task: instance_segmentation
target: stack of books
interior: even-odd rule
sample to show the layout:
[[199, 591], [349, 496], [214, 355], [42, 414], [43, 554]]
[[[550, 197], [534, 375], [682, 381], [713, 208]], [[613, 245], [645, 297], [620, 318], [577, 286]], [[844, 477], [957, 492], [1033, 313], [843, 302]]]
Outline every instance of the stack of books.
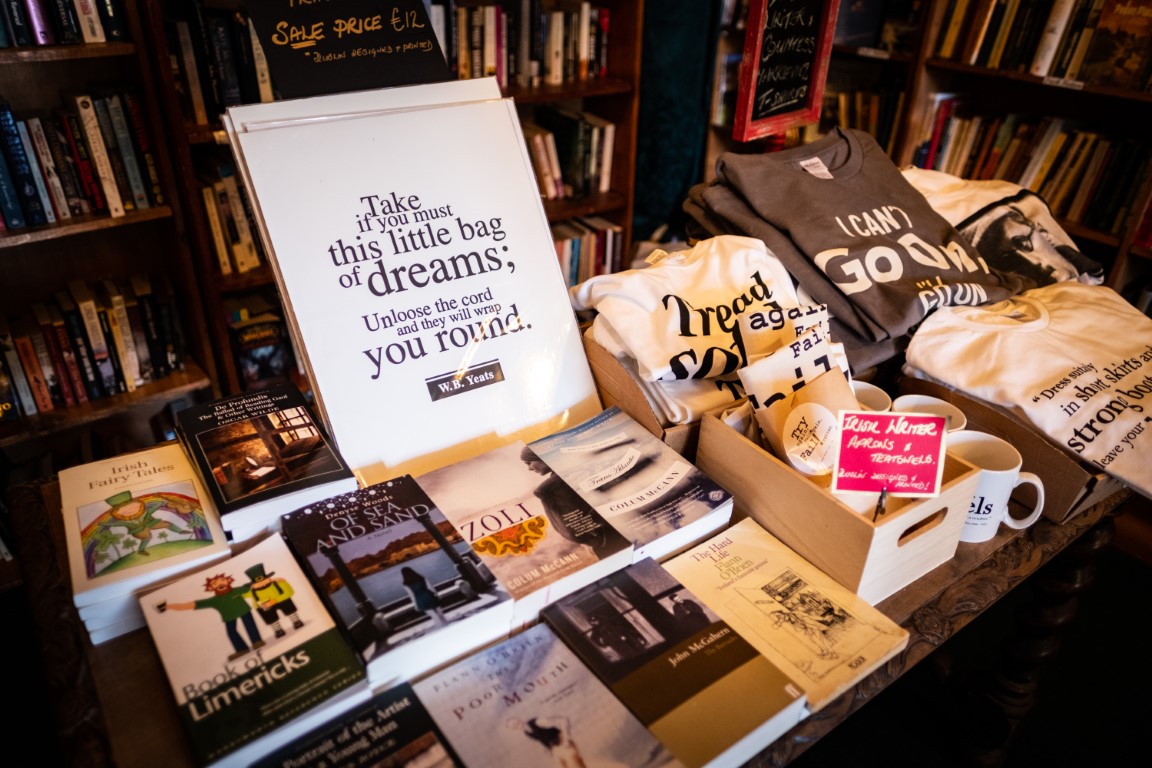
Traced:
[[93, 644], [97, 644], [145, 625], [137, 595], [147, 589], [229, 556], [228, 544], [217, 513], [180, 446], [170, 442], [151, 449], [61, 470], [59, 476], [63, 522], [74, 602]]

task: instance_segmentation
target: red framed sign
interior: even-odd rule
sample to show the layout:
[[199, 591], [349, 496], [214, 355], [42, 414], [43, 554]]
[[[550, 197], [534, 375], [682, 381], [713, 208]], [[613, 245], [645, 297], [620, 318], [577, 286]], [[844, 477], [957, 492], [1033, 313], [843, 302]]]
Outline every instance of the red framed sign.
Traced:
[[738, 141], [748, 141], [783, 132], [789, 128], [818, 121], [826, 82], [839, 0], [752, 0], [748, 12], [745, 44], [740, 69], [733, 137]]

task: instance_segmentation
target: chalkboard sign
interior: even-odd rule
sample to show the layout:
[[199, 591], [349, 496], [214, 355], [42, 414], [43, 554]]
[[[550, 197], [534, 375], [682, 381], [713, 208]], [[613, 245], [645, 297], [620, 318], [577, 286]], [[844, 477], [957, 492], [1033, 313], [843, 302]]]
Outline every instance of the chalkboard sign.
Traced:
[[740, 70], [733, 138], [739, 141], [747, 141], [782, 132], [791, 127], [818, 121], [826, 80], [839, 0], [752, 0], [749, 6], [745, 45]]
[[267, 59], [271, 77], [282, 97], [294, 98], [450, 80], [452, 76], [422, 0], [247, 0], [248, 12]]

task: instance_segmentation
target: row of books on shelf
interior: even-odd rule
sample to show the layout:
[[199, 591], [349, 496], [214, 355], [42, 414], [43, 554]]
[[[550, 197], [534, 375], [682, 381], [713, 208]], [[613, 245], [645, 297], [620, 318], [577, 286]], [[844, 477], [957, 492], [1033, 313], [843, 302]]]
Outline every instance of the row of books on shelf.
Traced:
[[254, 270], [267, 263], [263, 242], [256, 230], [251, 206], [243, 185], [239, 180], [230, 162], [205, 161], [198, 173], [199, 185], [219, 270], [221, 275], [242, 274]]
[[122, 86], [96, 86], [85, 92], [65, 94], [59, 108], [40, 112], [23, 112], [0, 96], [0, 231], [65, 222], [76, 217], [103, 213], [115, 217], [165, 204], [152, 140], [138, 92]]
[[562, 106], [549, 104], [538, 106], [521, 118], [521, 125], [541, 194], [548, 200], [581, 197], [601, 192], [607, 192], [611, 187], [613, 156], [615, 144], [615, 123], [590, 112]]
[[469, 4], [448, 0], [431, 4], [431, 20], [451, 73], [459, 79], [495, 76], [503, 89], [513, 84], [523, 87], [562, 84], [606, 77], [608, 73], [608, 46], [610, 26], [610, 9], [584, 0], [513, 0]]
[[1023, 72], [1037, 76], [1132, 90], [1148, 90], [1152, 75], [1152, 51], [1146, 43], [1152, 30], [1152, 4], [1146, 0], [1058, 0], [1051, 2], [1036, 0], [952, 0], [941, 25], [935, 53], [941, 57], [989, 68]]
[[121, 0], [4, 0], [0, 6], [0, 48], [99, 43], [125, 41], [130, 37]]
[[550, 765], [559, 752], [588, 764], [731, 766], [744, 761], [904, 648], [908, 632], [788, 549], [752, 520], [732, 521], [732, 495], [621, 411], [613, 407], [574, 427], [528, 443], [515, 441], [429, 471], [361, 487], [296, 390], [287, 385], [190, 407], [176, 413], [178, 442], [61, 471], [60, 490], [74, 601], [94, 643], [146, 625], [163, 665], [193, 753], [201, 765], [350, 765], [363, 756], [441, 754], [454, 765]]
[[615, 273], [624, 267], [622, 226], [601, 216], [575, 218], [552, 224], [551, 229], [561, 269], [569, 286], [574, 286], [595, 275]]
[[104, 280], [94, 284], [76, 278], [55, 293], [53, 299], [34, 303], [25, 312], [0, 316], [0, 345], [4, 354], [0, 364], [0, 422], [70, 407], [133, 390], [183, 368], [183, 337], [171, 288], [165, 283], [155, 285], [149, 274], [136, 274], [126, 281]]
[[937, 94], [934, 116], [930, 119], [931, 133], [918, 146], [912, 163], [920, 167], [938, 170], [966, 179], [981, 180], [997, 179], [1016, 183], [1041, 195], [1058, 218], [1114, 235], [1126, 228], [1152, 160], [1152, 150], [1142, 142], [1092, 130], [1077, 122], [1056, 117], [1018, 113], [980, 114], [967, 108], [964, 98], [953, 94]]
[[864, 86], [839, 81], [830, 76], [823, 95], [821, 113], [818, 125], [818, 135], [823, 135], [834, 127], [863, 130], [870, 133], [889, 154], [894, 150], [899, 116], [902, 112], [907, 93], [900, 87]]

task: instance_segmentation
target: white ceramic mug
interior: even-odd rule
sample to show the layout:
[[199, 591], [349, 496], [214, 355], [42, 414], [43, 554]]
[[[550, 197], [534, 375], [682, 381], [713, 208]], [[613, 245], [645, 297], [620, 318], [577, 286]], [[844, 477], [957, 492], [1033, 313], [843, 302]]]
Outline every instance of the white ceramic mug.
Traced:
[[[994, 537], [1001, 523], [1016, 529], [1028, 528], [1040, 518], [1044, 504], [1044, 489], [1042, 481], [1033, 473], [1022, 471], [1022, 457], [1016, 448], [1008, 442], [994, 435], [972, 430], [961, 430], [947, 434], [947, 451], [980, 469], [980, 474], [976, 491], [970, 503], [967, 519], [959, 541], [971, 543], [987, 541]], [[1009, 500], [1015, 488], [1023, 484], [1031, 484], [1036, 492], [1035, 508], [1025, 517], [1016, 519], [1009, 511]]]
[[959, 407], [943, 399], [929, 395], [911, 394], [906, 394], [893, 399], [891, 410], [895, 412], [912, 413], [923, 413], [934, 415], [947, 416], [949, 420], [947, 429], [951, 433], [965, 428], [967, 423], [965, 414]]
[[879, 412], [885, 412], [890, 410], [893, 402], [891, 397], [879, 386], [864, 381], [852, 380], [851, 385], [854, 394], [862, 409]]

